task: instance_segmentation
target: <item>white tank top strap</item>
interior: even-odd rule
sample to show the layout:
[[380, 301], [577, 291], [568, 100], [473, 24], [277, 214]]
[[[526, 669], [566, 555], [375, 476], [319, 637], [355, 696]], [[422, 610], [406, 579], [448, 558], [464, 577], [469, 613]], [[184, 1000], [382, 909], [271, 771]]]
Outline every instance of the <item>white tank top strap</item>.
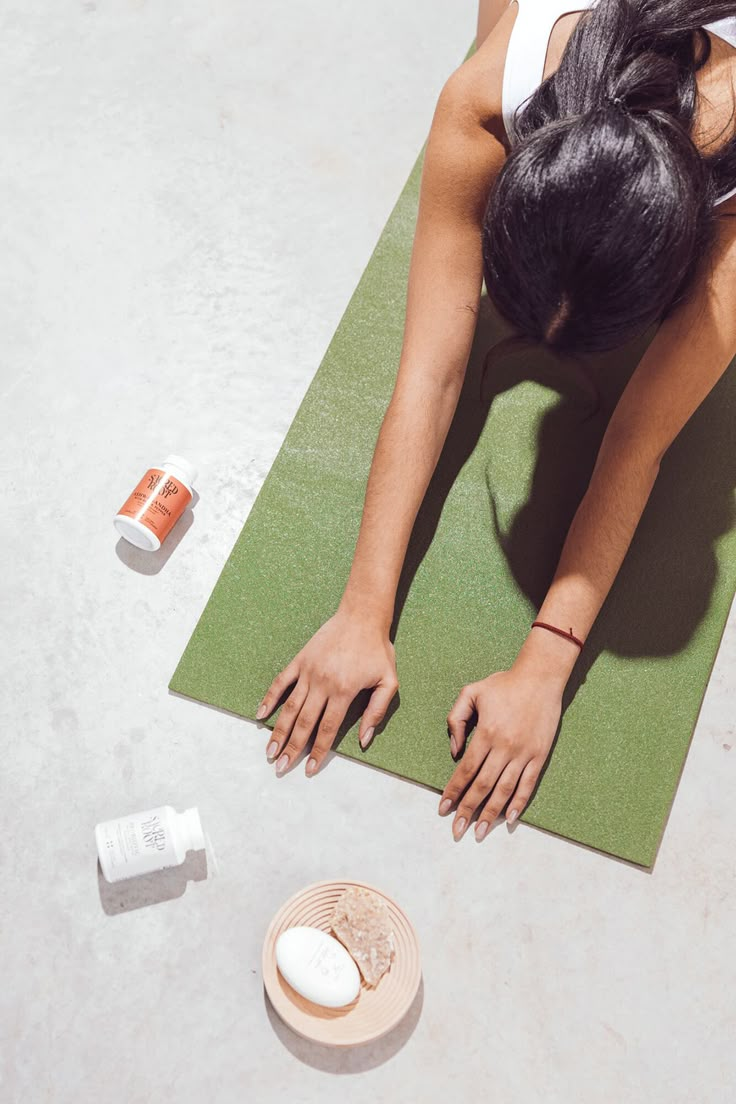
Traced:
[[715, 206], [726, 201], [736, 195], [736, 187], [732, 188], [732, 189], [725, 193], [713, 202], [713, 206]]
[[551, 33], [555, 24], [563, 15], [586, 10], [593, 6], [594, 0], [516, 0], [518, 9], [508, 45], [502, 84], [502, 107], [504, 124], [510, 144], [514, 144], [517, 139], [513, 121], [514, 112], [536, 89], [542, 81], [545, 61]]
[[736, 47], [736, 16], [728, 17], [721, 20], [705, 25], [707, 29], [732, 45]]
[[[515, 111], [532, 95], [543, 79], [545, 61], [551, 34], [555, 24], [561, 17], [569, 13], [585, 11], [594, 6], [597, 0], [516, 0], [518, 10], [508, 44], [502, 83], [502, 107], [504, 126], [511, 146], [518, 140], [513, 119]], [[707, 29], [736, 47], [736, 15], [707, 25]], [[736, 186], [715, 200], [715, 204], [719, 204], [736, 195]]]

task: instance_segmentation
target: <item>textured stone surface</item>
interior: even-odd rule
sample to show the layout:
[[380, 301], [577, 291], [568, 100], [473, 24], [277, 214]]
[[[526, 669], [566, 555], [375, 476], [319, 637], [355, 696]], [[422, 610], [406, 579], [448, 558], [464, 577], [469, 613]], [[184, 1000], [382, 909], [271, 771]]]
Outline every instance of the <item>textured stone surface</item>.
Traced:
[[390, 967], [395, 950], [395, 943], [389, 912], [382, 898], [370, 890], [359, 887], [349, 887], [337, 901], [330, 922], [332, 931], [348, 949], [358, 965], [365, 981], [371, 986], [377, 985], [383, 975]]
[[[342, 5], [328, 0], [269, 5], [176, 1], [61, 4], [31, 0], [2, 10], [3, 136], [1, 281], [3, 530], [0, 818], [0, 947], [0, 1096], [4, 1102], [133, 1104], [265, 1101], [436, 1104], [479, 1092], [542, 1104], [634, 1102], [721, 1104], [731, 1096], [735, 974], [733, 946], [736, 753], [733, 621], [721, 647], [653, 875], [523, 825], [455, 845], [432, 792], [335, 756], [318, 778], [276, 777], [265, 761], [265, 730], [168, 694], [166, 685], [426, 137], [437, 92], [472, 38], [476, 10], [468, 3]], [[284, 900], [312, 880], [348, 876], [377, 885], [396, 898], [417, 927], [424, 963], [423, 995], [399, 1032], [362, 1052], [334, 1054], [300, 1040], [275, 1020], [263, 998], [259, 954], [269, 919]], [[97, 880], [93, 830], [96, 821], [166, 801], [181, 809], [197, 803], [213, 849], [164, 877], [108, 888]], [[194, 520], [152, 557], [118, 543], [110, 519], [144, 469], [171, 449], [190, 455], [202, 468]]]

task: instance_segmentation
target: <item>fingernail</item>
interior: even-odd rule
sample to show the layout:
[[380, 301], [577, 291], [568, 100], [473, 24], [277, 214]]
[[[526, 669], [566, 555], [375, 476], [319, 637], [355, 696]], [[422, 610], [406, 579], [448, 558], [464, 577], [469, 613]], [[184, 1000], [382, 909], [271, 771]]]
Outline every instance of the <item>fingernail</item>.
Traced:
[[281, 774], [285, 770], [289, 763], [289, 757], [286, 753], [281, 756], [276, 765], [275, 769], [277, 774]]
[[515, 809], [508, 814], [507, 823], [512, 824], [518, 816], [518, 811]]
[[478, 842], [483, 840], [487, 833], [489, 828], [489, 825], [487, 821], [482, 821], [477, 827], [475, 831], [475, 836]]
[[461, 817], [456, 823], [453, 828], [453, 833], [456, 839], [459, 839], [465, 829], [467, 822], [465, 818]]
[[256, 719], [261, 719], [266, 713], [266, 708], [265, 704], [260, 704], [256, 712]]
[[375, 726], [373, 726], [366, 730], [366, 731], [360, 739], [360, 746], [364, 749], [368, 746], [373, 737], [375, 730]]
[[272, 741], [267, 748], [266, 755], [269, 760], [274, 757], [278, 750], [278, 741]]
[[313, 758], [309, 758], [306, 767], [306, 773], [309, 777], [314, 773], [317, 767], [317, 761]]
[[454, 737], [452, 737], [450, 743], [451, 754], [452, 754], [454, 758], [457, 754], [457, 749]]
[[439, 814], [444, 815], [449, 811], [452, 805], [452, 799], [446, 798], [441, 801], [439, 808]]

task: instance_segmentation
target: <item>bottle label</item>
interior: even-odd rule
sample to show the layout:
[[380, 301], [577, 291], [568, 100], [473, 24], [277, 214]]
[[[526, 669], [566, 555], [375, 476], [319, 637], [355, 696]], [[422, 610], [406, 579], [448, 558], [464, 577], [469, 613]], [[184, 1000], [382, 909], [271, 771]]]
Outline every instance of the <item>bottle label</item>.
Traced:
[[192, 499], [192, 495], [188, 488], [174, 477], [160, 469], [151, 468], [143, 477], [118, 513], [136, 520], [146, 526], [162, 543]]
[[121, 879], [162, 869], [177, 864], [178, 860], [166, 811], [163, 806], [119, 820], [106, 822], [98, 826], [98, 846], [101, 851], [100, 858], [104, 865], [109, 880], [116, 881]]

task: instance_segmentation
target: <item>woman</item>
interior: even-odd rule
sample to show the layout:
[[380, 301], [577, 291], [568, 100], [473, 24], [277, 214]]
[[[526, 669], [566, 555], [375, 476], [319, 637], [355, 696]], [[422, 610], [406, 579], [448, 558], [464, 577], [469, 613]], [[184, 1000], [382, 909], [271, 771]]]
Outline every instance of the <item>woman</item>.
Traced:
[[360, 724], [360, 744], [366, 747], [398, 688], [394, 650], [388, 635], [401, 568], [415, 519], [455, 412], [471, 348], [483, 276], [491, 299], [520, 335], [564, 352], [613, 349], [658, 321], [659, 327], [610, 417], [590, 482], [570, 527], [557, 570], [537, 617], [511, 667], [463, 688], [446, 719], [456, 768], [440, 799], [440, 815], [454, 810], [453, 835], [459, 840], [477, 812], [475, 836], [481, 840], [504, 807], [509, 824], [524, 810], [544, 766], [559, 723], [563, 690], [585, 639], [618, 572], [669, 445], [736, 355], [736, 312], [733, 308], [736, 250], [736, 153], [733, 86], [736, 75], [736, 3], [670, 0], [480, 0], [476, 52], [451, 75], [439, 95], [426, 150], [408, 286], [405, 332], [396, 385], [378, 437], [354, 559], [340, 607], [271, 683], [257, 715], [267, 717], [290, 688], [266, 752], [282, 774], [317, 730], [305, 771], [314, 775], [357, 693], [373, 689]]

